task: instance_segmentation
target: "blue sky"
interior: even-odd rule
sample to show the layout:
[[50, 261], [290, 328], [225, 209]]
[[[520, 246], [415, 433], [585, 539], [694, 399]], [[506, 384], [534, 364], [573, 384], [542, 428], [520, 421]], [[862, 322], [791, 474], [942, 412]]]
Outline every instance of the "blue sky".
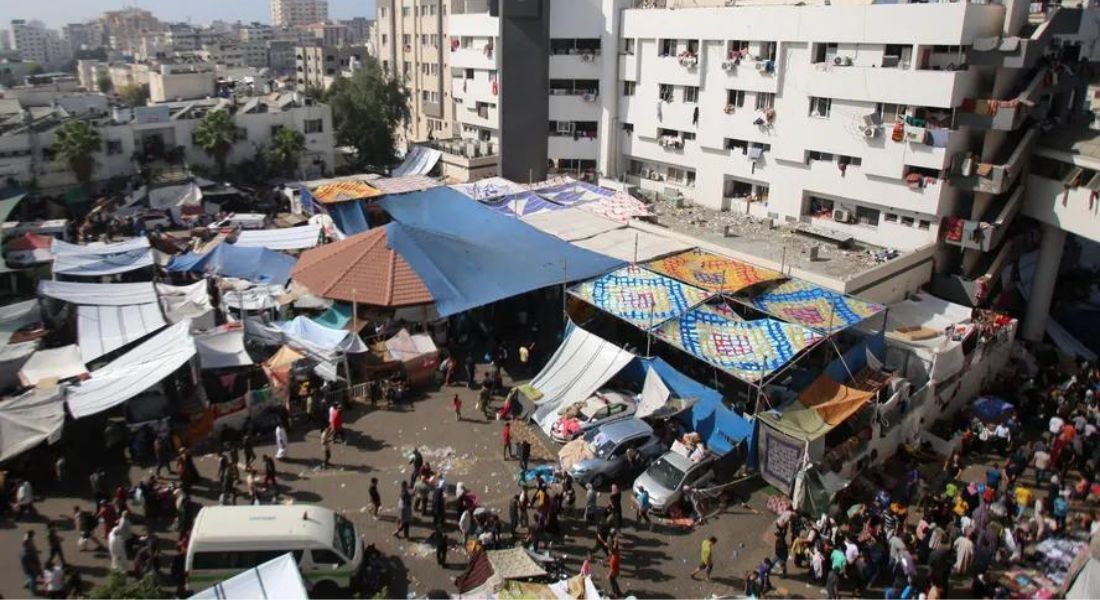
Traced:
[[[270, 17], [269, 0], [48, 0], [33, 2], [18, 0], [0, 0], [0, 27], [7, 28], [11, 19], [39, 19], [54, 29], [68, 23], [94, 17], [103, 11], [134, 5], [151, 11], [164, 21], [190, 21], [197, 24], [219, 19], [230, 21], [255, 21], [268, 22]], [[336, 19], [362, 16], [373, 18], [375, 10], [374, 0], [329, 0], [330, 15]]]

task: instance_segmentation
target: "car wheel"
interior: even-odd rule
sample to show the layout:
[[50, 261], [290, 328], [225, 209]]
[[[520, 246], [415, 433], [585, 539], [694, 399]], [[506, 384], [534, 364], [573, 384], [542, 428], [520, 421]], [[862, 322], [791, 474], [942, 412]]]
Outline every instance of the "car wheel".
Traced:
[[325, 580], [314, 585], [310, 595], [314, 599], [336, 599], [341, 597], [339, 586], [334, 582], [330, 580]]
[[597, 474], [592, 478], [591, 483], [595, 489], [602, 489], [607, 482], [605, 476], [601, 474]]

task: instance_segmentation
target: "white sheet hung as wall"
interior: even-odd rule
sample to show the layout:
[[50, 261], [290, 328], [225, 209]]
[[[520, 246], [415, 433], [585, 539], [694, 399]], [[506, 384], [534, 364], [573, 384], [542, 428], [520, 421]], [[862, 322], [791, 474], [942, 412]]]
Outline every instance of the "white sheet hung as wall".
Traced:
[[167, 325], [158, 302], [144, 304], [123, 306], [108, 306], [80, 305], [77, 313], [78, 337], [82, 360], [86, 363], [143, 338]]
[[88, 372], [81, 359], [79, 348], [76, 344], [55, 348], [38, 350], [25, 362], [19, 372], [19, 379], [24, 386], [33, 386], [46, 379], [55, 378], [59, 380], [81, 376]]
[[635, 358], [634, 354], [574, 325], [564, 341], [541, 372], [529, 384], [544, 395], [537, 401], [538, 406], [531, 418], [548, 433], [560, 408], [586, 399], [590, 396]]
[[109, 306], [119, 306], [152, 303], [157, 302], [157, 296], [152, 282], [126, 283], [97, 283], [67, 282], [51, 280], [40, 280], [38, 286], [38, 295], [57, 299], [75, 304]]
[[143, 237], [136, 237], [122, 242], [103, 244], [78, 245], [54, 239], [50, 248], [54, 258], [53, 269], [54, 273], [77, 276], [98, 276], [123, 273], [154, 265], [152, 252], [147, 239]]
[[202, 369], [217, 369], [252, 365], [253, 362], [244, 345], [244, 328], [239, 328], [226, 331], [219, 331], [203, 334], [196, 334], [194, 337], [196, 349], [198, 351], [200, 364]]
[[51, 387], [47, 389], [34, 389], [22, 395], [0, 403], [0, 461], [5, 461], [34, 447], [46, 440], [55, 441], [59, 439], [65, 416], [59, 387]]
[[300, 226], [280, 229], [262, 230], [246, 230], [239, 233], [235, 245], [242, 247], [265, 247], [272, 250], [290, 250], [310, 248], [317, 246], [322, 228], [320, 224], [309, 224]]
[[122, 403], [152, 387], [189, 361], [196, 354], [195, 343], [190, 333], [191, 321], [186, 319], [161, 331], [101, 369], [94, 372], [90, 378], [66, 389], [66, 401], [73, 416], [79, 418], [101, 412]]

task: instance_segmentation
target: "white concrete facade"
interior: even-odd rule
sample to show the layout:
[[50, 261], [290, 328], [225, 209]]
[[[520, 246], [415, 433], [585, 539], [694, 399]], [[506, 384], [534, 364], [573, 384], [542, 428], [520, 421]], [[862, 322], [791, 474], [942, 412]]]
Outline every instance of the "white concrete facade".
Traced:
[[278, 27], [290, 27], [301, 26], [324, 21], [328, 19], [328, 0], [272, 0], [270, 5], [272, 24]]
[[212, 67], [201, 65], [162, 65], [159, 70], [151, 71], [149, 76], [150, 98], [151, 103], [160, 103], [170, 101], [205, 98], [213, 96], [215, 92], [215, 75]]

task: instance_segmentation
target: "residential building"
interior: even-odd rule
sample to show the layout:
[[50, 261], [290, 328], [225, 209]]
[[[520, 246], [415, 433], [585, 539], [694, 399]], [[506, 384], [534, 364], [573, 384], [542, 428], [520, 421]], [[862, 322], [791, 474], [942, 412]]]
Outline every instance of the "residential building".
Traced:
[[340, 24], [329, 22], [320, 22], [307, 25], [302, 28], [312, 33], [317, 43], [323, 46], [335, 47], [347, 45], [349, 42], [349, 28]]
[[8, 52], [13, 50], [13, 43], [11, 37], [11, 31], [7, 29], [0, 29], [0, 51], [4, 52]]
[[40, 21], [11, 20], [11, 27], [14, 49], [23, 61], [38, 63], [47, 69], [61, 67], [71, 56], [68, 44], [63, 41], [57, 31], [47, 29]]
[[299, 46], [299, 42], [292, 40], [271, 40], [267, 42], [268, 60], [268, 65], [274, 74], [289, 74], [295, 71], [296, 65], [296, 50]]
[[328, 0], [271, 0], [271, 14], [272, 24], [278, 27], [297, 27], [328, 20]]
[[355, 71], [361, 68], [362, 64], [366, 57], [366, 47], [343, 47], [303, 46], [296, 48], [296, 80], [300, 88], [315, 88], [327, 90], [335, 79], [339, 77], [348, 77]]
[[113, 89], [118, 90], [126, 87], [148, 85], [150, 82], [150, 73], [152, 69], [149, 64], [145, 63], [119, 64], [111, 64], [108, 71], [112, 82]]
[[96, 60], [88, 59], [82, 59], [77, 61], [77, 76], [81, 87], [89, 91], [99, 91], [98, 87], [98, 83], [101, 77], [105, 76], [110, 77], [110, 71], [108, 63]]
[[355, 18], [337, 21], [339, 24], [347, 29], [347, 43], [351, 45], [362, 45], [369, 44], [373, 39], [373, 33], [374, 21], [363, 17], [355, 17]]
[[138, 47], [143, 37], [149, 33], [163, 31], [165, 27], [150, 11], [132, 7], [119, 10], [103, 12], [99, 20], [103, 30], [103, 34], [112, 49], [125, 54], [132, 54]]
[[216, 88], [216, 79], [213, 65], [189, 64], [174, 65], [162, 64], [159, 69], [150, 71], [149, 78], [150, 102], [154, 104], [163, 102], [205, 98], [214, 96]]
[[278, 127], [289, 127], [302, 132], [306, 139], [306, 149], [299, 166], [303, 176], [316, 178], [329, 173], [334, 163], [334, 138], [329, 107], [292, 92], [253, 98], [239, 102], [219, 98], [162, 103], [144, 107], [107, 110], [104, 96], [93, 95], [101, 101], [97, 104], [79, 103], [74, 106], [60, 99], [57, 105], [30, 105], [14, 99], [0, 100], [0, 180], [13, 179], [21, 185], [28, 185], [33, 181], [46, 193], [61, 191], [77, 183], [66, 163], [58, 158], [51, 149], [57, 129], [70, 118], [85, 119], [99, 131], [104, 146], [95, 154], [96, 168], [93, 175], [96, 182], [135, 174], [134, 155], [144, 159], [155, 158], [178, 147], [188, 163], [212, 167], [212, 159], [194, 144], [194, 129], [205, 114], [216, 109], [232, 110], [239, 132], [238, 140], [229, 154], [230, 165], [251, 159], [267, 144]]
[[244, 42], [266, 42], [275, 38], [276, 32], [276, 28], [270, 25], [255, 22], [248, 24], [238, 25], [236, 29], [239, 41]]
[[250, 42], [217, 42], [204, 44], [200, 50], [195, 53], [201, 60], [211, 63], [231, 67], [242, 66], [260, 68], [268, 66], [268, 46], [266, 42], [258, 41]]
[[103, 29], [100, 23], [96, 21], [90, 21], [82, 23], [72, 23], [63, 27], [63, 36], [68, 44], [70, 53], [74, 55], [80, 51], [85, 50], [94, 50], [103, 47]]
[[375, 27], [375, 51], [382, 68], [391, 76], [401, 79], [409, 91], [411, 119], [399, 136], [399, 144], [406, 145], [410, 142], [454, 137], [455, 105], [451, 97], [451, 73], [448, 67], [449, 49], [445, 47], [446, 20], [449, 7], [457, 2], [438, 0], [378, 0]]

